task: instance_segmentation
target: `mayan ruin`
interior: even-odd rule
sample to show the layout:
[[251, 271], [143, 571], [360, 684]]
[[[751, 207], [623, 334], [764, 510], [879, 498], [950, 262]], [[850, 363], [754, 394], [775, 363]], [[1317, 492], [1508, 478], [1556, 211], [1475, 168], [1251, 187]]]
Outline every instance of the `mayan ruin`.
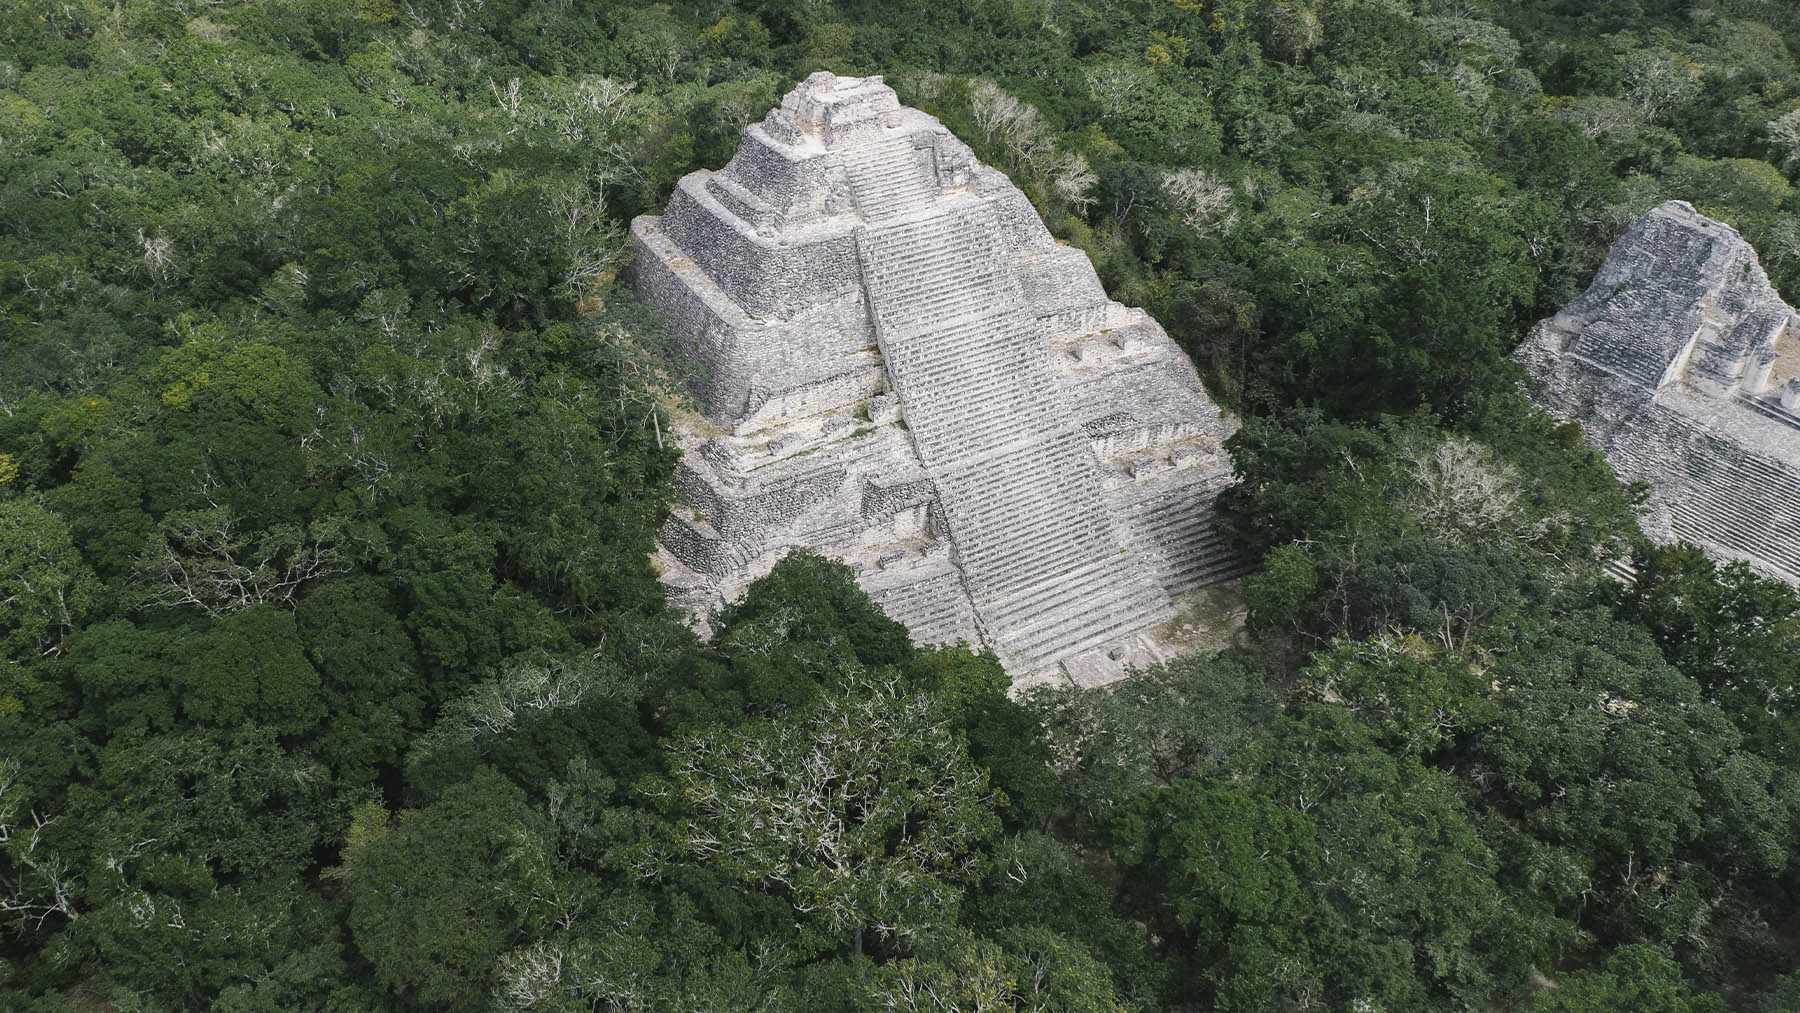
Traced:
[[1676, 200], [1654, 209], [1616, 243], [1587, 291], [1553, 318], [1542, 321], [1513, 357], [1530, 371], [1532, 396], [1554, 416], [1581, 423], [1589, 442], [1604, 453], [1622, 480], [1648, 482], [1652, 490], [1643, 530], [1655, 540], [1690, 540], [1718, 558], [1743, 560], [1766, 575], [1800, 583], [1800, 320], [1772, 287], [1754, 252], [1735, 230]]
[[1082, 685], [1107, 681], [1160, 654], [1148, 630], [1174, 613], [1170, 597], [1237, 572], [1211, 528], [1212, 503], [1231, 475], [1221, 444], [1236, 428], [1209, 399], [1192, 364], [1151, 317], [1108, 299], [1086, 254], [1055, 241], [1025, 195], [929, 115], [903, 105], [880, 77], [850, 78], [817, 72], [744, 135], [728, 166], [683, 177], [663, 216], [634, 221], [638, 295], [667, 312], [671, 334], [698, 370], [693, 392], [706, 420], [686, 427], [678, 486], [686, 502], [663, 526], [657, 557], [672, 598], [700, 622], [794, 546], [846, 560], [870, 595], [920, 641], [992, 648], [1013, 676], [1065, 674]]

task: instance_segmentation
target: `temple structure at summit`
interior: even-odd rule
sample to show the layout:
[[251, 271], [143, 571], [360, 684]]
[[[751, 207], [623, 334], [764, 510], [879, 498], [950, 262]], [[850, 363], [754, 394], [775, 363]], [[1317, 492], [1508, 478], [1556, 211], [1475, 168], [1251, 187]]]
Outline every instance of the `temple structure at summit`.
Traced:
[[701, 623], [794, 546], [846, 560], [872, 597], [920, 640], [993, 649], [1014, 676], [1053, 674], [1093, 685], [1160, 655], [1152, 629], [1172, 614], [1171, 595], [1235, 573], [1239, 565], [1212, 533], [1213, 502], [1231, 474], [1220, 444], [1235, 428], [1207, 396], [1191, 363], [1152, 318], [1108, 299], [1084, 253], [1054, 241], [1026, 197], [930, 116], [902, 105], [881, 79], [814, 74], [746, 131], [736, 156], [721, 170], [683, 177], [663, 215], [634, 220], [637, 293], [667, 312], [671, 334], [697, 371], [692, 390], [706, 419], [684, 425], [678, 487], [685, 500], [663, 527], [657, 556], [671, 597]]
[[1530, 372], [1532, 397], [1555, 416], [1577, 422], [1623, 480], [1644, 480], [1651, 488], [1645, 532], [1659, 541], [1688, 540], [1720, 559], [1742, 559], [1764, 574], [1800, 584], [1800, 316], [1774, 291], [1753, 250], [1736, 231], [1677, 200], [1653, 209], [1616, 243], [1588, 290], [1556, 316], [1542, 322], [1514, 355]]

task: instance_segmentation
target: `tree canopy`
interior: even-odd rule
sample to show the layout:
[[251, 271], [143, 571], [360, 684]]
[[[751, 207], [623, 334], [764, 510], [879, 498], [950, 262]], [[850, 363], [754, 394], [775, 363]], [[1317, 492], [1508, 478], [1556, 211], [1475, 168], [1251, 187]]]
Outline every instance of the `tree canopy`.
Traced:
[[[1068, 0], [642, 4], [435, 0], [11, 0], [0, 15], [0, 1005], [20, 1009], [1441, 1010], [1794, 1009], [1800, 599], [1791, 586], [1639, 537], [1635, 491], [1519, 395], [1508, 350], [1584, 287], [1615, 237], [1652, 205], [1679, 197], [1744, 232], [1780, 289], [1800, 290], [1800, 14], [1759, 0]], [[880, 75], [1018, 183], [1058, 238], [1090, 255], [1112, 296], [1155, 314], [1242, 423], [1217, 526], [1255, 571], [1240, 587], [1249, 624], [1233, 650], [1168, 659], [1111, 688], [1012, 690], [993, 656], [912, 642], [834, 561], [794, 552], [696, 635], [666, 605], [650, 549], [671, 503], [684, 378], [656, 313], [631, 296], [628, 221], [663, 207], [681, 175], [728, 161], [742, 131], [815, 69]]]

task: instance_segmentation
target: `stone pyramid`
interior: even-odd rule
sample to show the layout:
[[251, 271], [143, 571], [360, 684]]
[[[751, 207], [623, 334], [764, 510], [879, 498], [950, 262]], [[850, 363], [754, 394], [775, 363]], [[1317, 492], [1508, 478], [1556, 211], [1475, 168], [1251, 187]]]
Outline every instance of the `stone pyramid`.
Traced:
[[682, 178], [663, 216], [634, 220], [637, 294], [667, 312], [671, 334], [695, 368], [694, 394], [706, 419], [684, 424], [678, 487], [685, 501], [662, 529], [657, 557], [672, 599], [704, 626], [715, 610], [797, 545], [846, 560], [872, 598], [923, 642], [963, 642], [996, 651], [1010, 673], [1102, 682], [1161, 655], [1152, 629], [1173, 614], [1170, 596], [1238, 571], [1212, 532], [1213, 501], [1231, 474], [1220, 444], [1236, 428], [1208, 398], [1191, 363], [1148, 315], [1108, 299], [1084, 253], [1055, 242], [1025, 196], [926, 113], [904, 107], [881, 79], [816, 73], [745, 134], [725, 168]]
[[1721, 559], [1744, 559], [1762, 573], [1800, 584], [1800, 316], [1775, 292], [1750, 245], [1732, 228], [1699, 214], [1690, 204], [1674, 200], [1652, 210], [1615, 244], [1588, 290], [1554, 317], [1541, 322], [1514, 356], [1529, 372], [1531, 396], [1552, 415], [1581, 424], [1589, 442], [1604, 453], [1621, 479], [1651, 484], [1645, 533], [1661, 541], [1688, 540]]

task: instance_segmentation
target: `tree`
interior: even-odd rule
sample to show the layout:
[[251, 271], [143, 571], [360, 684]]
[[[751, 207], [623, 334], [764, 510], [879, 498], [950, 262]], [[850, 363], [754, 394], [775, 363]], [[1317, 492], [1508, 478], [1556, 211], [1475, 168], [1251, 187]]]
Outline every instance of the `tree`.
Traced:
[[1107, 839], [1127, 890], [1158, 917], [1162, 931], [1179, 935], [1192, 973], [1219, 1010], [1256, 1010], [1293, 1002], [1294, 996], [1317, 992], [1322, 985], [1306, 930], [1316, 905], [1307, 884], [1320, 874], [1323, 855], [1313, 820], [1269, 799], [1226, 785], [1180, 780], [1170, 787], [1151, 789], [1115, 811], [1107, 821]]
[[1434, 652], [1421, 642], [1382, 638], [1361, 643], [1343, 642], [1314, 655], [1310, 664], [1300, 673], [1297, 697], [1319, 704], [1327, 702], [1339, 704], [1373, 731], [1377, 741], [1397, 753], [1418, 756], [1428, 755], [1479, 731], [1497, 715], [1499, 709], [1487, 682], [1471, 663], [1456, 654]]
[[1717, 566], [1697, 548], [1687, 544], [1659, 547], [1643, 544], [1633, 556], [1633, 579], [1614, 595], [1616, 614], [1645, 626], [1669, 663], [1697, 682], [1709, 700], [1718, 703], [1762, 753], [1792, 768], [1800, 761], [1800, 649], [1800, 596], [1784, 582], [1758, 577], [1741, 561]]
[[1239, 218], [1233, 207], [1235, 194], [1231, 186], [1205, 170], [1187, 169], [1165, 174], [1162, 180], [1162, 187], [1167, 198], [1174, 206], [1183, 225], [1205, 232], [1228, 230]]
[[724, 946], [715, 931], [681, 898], [660, 910], [644, 895], [622, 892], [604, 898], [573, 925], [557, 927], [537, 940], [503, 954], [496, 965], [493, 1007], [502, 1010], [584, 1013], [599, 1008], [620, 1011], [652, 1011], [672, 1008], [771, 1011], [795, 1009], [790, 991], [770, 973], [759, 973], [742, 951]]
[[1035, 712], [1010, 698], [1011, 679], [991, 653], [975, 655], [961, 647], [918, 647], [909, 663], [901, 668], [905, 681], [931, 695], [967, 743], [970, 759], [989, 774], [990, 783], [1005, 800], [1001, 813], [1008, 828], [1040, 824], [1056, 809], [1061, 796], [1044, 731]]
[[853, 1008], [862, 1011], [905, 1011], [909, 1013], [1026, 1009], [1057, 1013], [1123, 1013], [1125, 1007], [1115, 998], [1107, 969], [1077, 945], [1047, 929], [1037, 928], [1005, 930], [997, 940], [984, 939], [954, 928], [931, 939], [928, 954], [893, 961], [876, 968], [860, 985]]
[[326, 582], [303, 598], [295, 610], [296, 629], [306, 657], [322, 678], [330, 720], [320, 729], [321, 753], [346, 782], [365, 782], [377, 767], [397, 764], [400, 752], [423, 725], [425, 686], [416, 650], [394, 613], [385, 589], [371, 576], [353, 576]]
[[[327, 776], [313, 762], [284, 752], [269, 729], [251, 725], [232, 732], [199, 732], [157, 736], [111, 746], [92, 782], [72, 788], [59, 806], [53, 799], [10, 799], [3, 880], [20, 887], [39, 913], [8, 909], [12, 929], [51, 943], [44, 954], [94, 969], [99, 981], [182, 1006], [200, 1005], [229, 983], [260, 979], [294, 954], [329, 942], [336, 930], [326, 904], [300, 878], [326, 828], [336, 819]], [[42, 909], [47, 902], [59, 905], [59, 914]]]
[[0, 499], [0, 651], [17, 662], [55, 651], [66, 633], [78, 626], [99, 605], [100, 585], [73, 545], [67, 526], [57, 513], [24, 499]]
[[1555, 493], [1542, 488], [1481, 442], [1432, 430], [1428, 418], [1386, 419], [1377, 427], [1349, 427], [1300, 413], [1291, 429], [1271, 422], [1239, 433], [1241, 484], [1220, 497], [1224, 528], [1251, 547], [1272, 546], [1282, 534], [1295, 543], [1268, 554], [1269, 567], [1245, 582], [1251, 628], [1264, 634], [1299, 635], [1302, 643], [1323, 644], [1335, 636], [1426, 636], [1448, 651], [1468, 653], [1492, 622], [1540, 595], [1547, 583], [1592, 570], [1591, 552], [1569, 551], [1570, 529]]
[[764, 721], [693, 731], [677, 740], [669, 754], [669, 776], [652, 790], [676, 819], [672, 850], [756, 887], [779, 892], [810, 927], [810, 942], [816, 949], [864, 951], [866, 935], [886, 943], [912, 944], [953, 923], [960, 889], [982, 875], [989, 839], [1000, 829], [995, 809], [1004, 802], [990, 790], [987, 776], [968, 759], [967, 748], [929, 697], [905, 689], [893, 678], [855, 674], [813, 707]]
[[1627, 95], [1636, 106], [1646, 122], [1655, 124], [1700, 92], [1702, 66], [1685, 55], [1664, 50], [1640, 49], [1626, 54], [1620, 61], [1621, 79]]
[[1749, 1013], [1781, 1013], [1800, 1005], [1800, 974], [1789, 973], [1778, 977], [1754, 996], [1746, 1007]]
[[227, 507], [217, 507], [206, 510], [171, 512], [136, 563], [134, 575], [142, 603], [166, 608], [192, 607], [213, 618], [267, 604], [292, 606], [306, 585], [348, 570], [342, 521], [331, 517], [307, 525], [273, 525], [258, 537], [248, 534]]
[[[1755, 917], [1757, 893], [1789, 862], [1792, 775], [1742, 748], [1740, 736], [1722, 711], [1705, 701], [1697, 684], [1666, 664], [1645, 633], [1590, 607], [1514, 624], [1508, 642], [1494, 644], [1500, 659], [1487, 673], [1499, 686], [1500, 713], [1477, 734], [1460, 769], [1493, 808], [1512, 815], [1526, 833], [1549, 848], [1578, 856], [1587, 867], [1580, 921], [1610, 942], [1648, 941], [1681, 949], [1687, 961], [1716, 970], [1733, 937], [1756, 931], [1741, 920]], [[1507, 857], [1525, 882], [1542, 881], [1546, 854], [1541, 845]]]
[[909, 667], [916, 657], [904, 627], [890, 618], [859, 588], [846, 565], [803, 549], [785, 555], [767, 575], [752, 583], [742, 598], [722, 610], [710, 650], [688, 660], [671, 687], [666, 723], [672, 727], [698, 727], [806, 707], [854, 673], [890, 665]]
[[1307, 924], [1313, 952], [1333, 955], [1315, 971], [1339, 1002], [1367, 1001], [1398, 1008], [1417, 1008], [1447, 999], [1455, 1006], [1518, 993], [1529, 980], [1533, 966], [1545, 966], [1581, 937], [1575, 926], [1557, 916], [1553, 900], [1513, 888], [1505, 879], [1507, 857], [1493, 840], [1492, 815], [1473, 806], [1459, 778], [1412, 755], [1395, 755], [1377, 737], [1377, 732], [1345, 706], [1323, 703], [1292, 707], [1261, 746], [1260, 792], [1312, 820], [1322, 857], [1320, 873], [1308, 881], [1319, 914]]
[[[1285, 416], [1251, 417], [1227, 443], [1239, 481], [1219, 496], [1219, 529], [1245, 554], [1255, 560], [1279, 544], [1317, 536], [1330, 525], [1350, 523], [1363, 511], [1378, 509], [1381, 505], [1359, 495], [1349, 481], [1360, 462], [1382, 454], [1383, 434], [1372, 427], [1351, 425], [1326, 418], [1316, 410], [1301, 409]], [[1352, 475], [1342, 473], [1348, 462]]]
[[196, 724], [230, 728], [246, 722], [260, 723], [290, 736], [311, 732], [325, 714], [325, 696], [321, 678], [303, 653], [292, 614], [264, 605], [233, 614], [172, 644], [162, 658], [183, 714]]
[[1614, 950], [1599, 967], [1575, 971], [1562, 976], [1556, 984], [1537, 993], [1526, 1008], [1533, 1013], [1605, 1013], [1626, 1009], [1648, 1013], [1722, 1013], [1727, 1008], [1719, 995], [1694, 995], [1681, 975], [1680, 967], [1649, 944], [1634, 944]]
[[1251, 379], [1256, 400], [1271, 407], [1310, 402], [1344, 418], [1370, 418], [1382, 412], [1407, 413], [1426, 406], [1460, 418], [1485, 398], [1512, 386], [1512, 369], [1503, 358], [1536, 303], [1536, 264], [1556, 221], [1551, 208], [1538, 197], [1440, 168], [1422, 168], [1401, 178], [1363, 182], [1347, 203], [1320, 205], [1300, 236], [1277, 234], [1263, 238], [1264, 266], [1254, 285], [1266, 337]]
[[1092, 851], [1078, 852], [1074, 844], [1031, 831], [997, 842], [994, 863], [982, 884], [971, 892], [963, 907], [963, 924], [978, 935], [998, 939], [1004, 932], [1040, 927], [1078, 944], [1097, 957], [1111, 974], [1117, 994], [1132, 1007], [1154, 1006], [1163, 992], [1164, 965], [1146, 946], [1142, 927], [1116, 909], [1113, 884], [1103, 884], [1095, 875], [1104, 868], [1091, 863]]
[[1028, 692], [1025, 702], [1047, 731], [1052, 760], [1059, 776], [1065, 804], [1074, 807], [1082, 820], [1093, 820], [1146, 787], [1173, 785], [1177, 780], [1240, 771], [1246, 762], [1246, 749], [1274, 721], [1280, 699], [1245, 657], [1192, 655], [1153, 666], [1111, 686], [1092, 690], [1041, 688]]
[[1783, 167], [1791, 173], [1800, 165], [1800, 109], [1794, 109], [1769, 122], [1766, 126], [1769, 139], [1777, 151]]
[[493, 675], [444, 707], [432, 729], [413, 740], [405, 768], [410, 791], [428, 800], [465, 778], [469, 769], [485, 763], [520, 784], [533, 786], [533, 794], [550, 779], [562, 774], [571, 762], [592, 760], [616, 777], [637, 774], [647, 763], [639, 758], [651, 750], [651, 742], [640, 723], [637, 706], [644, 692], [644, 683], [610, 662], [583, 653], [572, 657], [520, 656], [504, 661]]
[[376, 981], [391, 994], [449, 1009], [480, 1009], [497, 984], [501, 956], [525, 941], [534, 917], [572, 912], [584, 906], [583, 884], [569, 880], [550, 862], [542, 818], [528, 807], [521, 792], [490, 769], [478, 767], [466, 782], [448, 789], [433, 805], [388, 819], [379, 808], [364, 810], [345, 849], [339, 874], [350, 891], [349, 925], [358, 950], [373, 966]]

